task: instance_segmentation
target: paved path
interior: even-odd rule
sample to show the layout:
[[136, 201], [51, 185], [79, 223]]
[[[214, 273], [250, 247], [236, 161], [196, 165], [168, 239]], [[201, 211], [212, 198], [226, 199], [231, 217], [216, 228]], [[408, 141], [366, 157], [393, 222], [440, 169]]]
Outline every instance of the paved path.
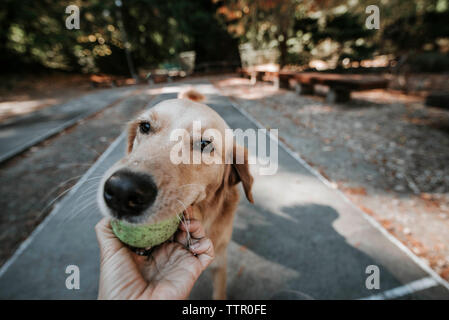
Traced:
[[[297, 156], [281, 146], [279, 150], [279, 170], [276, 176], [255, 176], [254, 192], [255, 205], [250, 204], [242, 197], [235, 223], [233, 238], [229, 251], [228, 296], [232, 299], [262, 299], [281, 298], [300, 299], [311, 298], [315, 299], [404, 298], [438, 298], [449, 299], [447, 284], [425, 267], [407, 250], [393, 243], [386, 233], [370, 221], [337, 191], [327, 186], [324, 179], [314, 174]], [[0, 298], [33, 299], [41, 298], [56, 299], [93, 299], [97, 296], [99, 265], [98, 249], [93, 227], [100, 218], [94, 201], [98, 178], [108, 167], [123, 155], [125, 148], [125, 137], [123, 133], [110, 147], [21, 247], [14, 256], [0, 271]], [[199, 90], [207, 94], [209, 104], [222, 115], [232, 128], [257, 128], [257, 124], [231, 105], [228, 99], [219, 95], [209, 84], [197, 84]], [[81, 269], [81, 290], [67, 290], [65, 286], [65, 270], [67, 265], [76, 265]], [[197, 283], [191, 295], [192, 299], [211, 298], [210, 274], [206, 272]], [[366, 277], [365, 270], [370, 264], [380, 267], [380, 290], [368, 290], [365, 286]], [[151, 104], [177, 95], [168, 93], [154, 99]], [[179, 85], [174, 84], [168, 88], [175, 92]]]
[[125, 88], [103, 90], [99, 92], [88, 94], [80, 98], [73, 99], [65, 103], [42, 109], [33, 113], [13, 118], [1, 123], [0, 128], [0, 162], [4, 161], [57, 133], [74, 124], [78, 121], [92, 115], [122, 98], [128, 95], [137, 88], [134, 87], [123, 87]]

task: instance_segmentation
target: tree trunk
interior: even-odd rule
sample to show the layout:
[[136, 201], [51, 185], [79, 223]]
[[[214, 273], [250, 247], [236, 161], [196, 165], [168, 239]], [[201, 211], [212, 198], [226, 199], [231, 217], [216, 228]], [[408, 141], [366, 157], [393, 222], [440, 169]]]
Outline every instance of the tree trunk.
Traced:
[[280, 69], [282, 69], [287, 63], [287, 53], [288, 55], [287, 46], [287, 35], [286, 33], [282, 33], [281, 35], [282, 37], [282, 41], [279, 41], [279, 47], [280, 57], [279, 61]]

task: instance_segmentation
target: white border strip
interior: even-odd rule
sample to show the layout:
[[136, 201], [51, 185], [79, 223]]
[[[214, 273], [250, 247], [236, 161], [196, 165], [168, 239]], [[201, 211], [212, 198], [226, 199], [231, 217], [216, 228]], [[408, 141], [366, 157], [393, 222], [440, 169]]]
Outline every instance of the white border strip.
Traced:
[[[337, 192], [343, 199], [345, 201], [363, 216], [369, 222], [389, 240], [414, 261], [420, 268], [426, 272], [438, 283], [449, 291], [449, 283], [445, 280], [437, 273], [427, 265], [425, 261], [418, 257], [413, 252], [378, 223], [375, 219], [364, 212], [350, 200], [346, 196], [342, 191], [334, 187], [332, 183], [313, 168], [303, 159], [302, 159], [298, 153], [290, 149], [286, 144], [279, 140], [278, 142], [284, 150], [314, 175], [327, 186]], [[227, 97], [233, 108], [237, 110], [260, 129], [267, 129], [261, 123], [244, 110], [238, 107]], [[271, 135], [267, 135], [272, 139]]]
[[430, 277], [423, 278], [404, 285], [402, 286], [391, 289], [375, 295], [372, 295], [358, 300], [379, 300], [394, 299], [402, 297], [413, 293], [419, 291], [425, 290], [436, 286], [439, 284], [434, 278], [430, 276]]
[[8, 269], [18, 258], [26, 249], [30, 244], [33, 240], [42, 230], [48, 223], [52, 217], [58, 213], [62, 203], [72, 195], [85, 183], [88, 178], [112, 152], [126, 137], [126, 130], [119, 135], [119, 136], [97, 160], [81, 178], [71, 190], [64, 197], [63, 201], [58, 202], [50, 213], [40, 224], [36, 227], [28, 238], [22, 242], [18, 249], [14, 253], [12, 257], [7, 260], [0, 270], [0, 278], [5, 274]]

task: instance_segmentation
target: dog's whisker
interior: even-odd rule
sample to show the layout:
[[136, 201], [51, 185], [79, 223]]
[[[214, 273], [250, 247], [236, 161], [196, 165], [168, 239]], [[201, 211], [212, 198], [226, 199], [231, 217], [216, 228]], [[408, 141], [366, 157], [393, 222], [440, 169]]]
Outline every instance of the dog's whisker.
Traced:
[[186, 243], [185, 245], [187, 249], [189, 249], [191, 244], [190, 238], [191, 240], [190, 232], [188, 230], [186, 220], [184, 215], [180, 216], [178, 216], [178, 220], [186, 227]]
[[[67, 181], [73, 180], [80, 177], [80, 176], [76, 177], [75, 177], [71, 179], [67, 180], [63, 183], [58, 186], [51, 191], [51, 193], [56, 189], [57, 189], [63, 185], [63, 184], [69, 182]], [[92, 177], [90, 178], [85, 180], [85, 182], [91, 181], [99, 179], [101, 179], [101, 177]], [[75, 187], [76, 185], [76, 184], [72, 186], [68, 189], [63, 191], [65, 192], [69, 191]]]
[[88, 206], [93, 203], [96, 203], [96, 198], [89, 198], [87, 199], [86, 199], [78, 205], [77, 205], [72, 208], [72, 212], [75, 211], [76, 213], [75, 215], [81, 214], [85, 206]]
[[96, 195], [97, 191], [96, 190], [98, 186], [95, 185], [87, 187], [76, 199], [76, 202], [87, 199], [88, 200], [91, 198], [89, 197], [93, 197], [93, 199], [96, 199]]
[[[43, 201], [44, 201], [55, 191], [67, 183], [74, 180], [79, 178], [83, 176], [84, 175], [79, 175], [74, 177], [73, 177], [66, 180], [62, 182], [55, 187], [46, 194], [42, 200]], [[76, 184], [72, 186], [71, 186], [68, 190], [71, 190]], [[64, 190], [64, 192], [67, 191], [67, 190]]]
[[[104, 177], [100, 176], [94, 176], [96, 177], [91, 177], [87, 179], [83, 182], [87, 183], [86, 182], [101, 180]], [[91, 186], [98, 187], [98, 183], [100, 182], [93, 182], [93, 185]]]
[[67, 193], [73, 189], [73, 187], [70, 188], [64, 191], [55, 198], [48, 203], [41, 211], [41, 213], [45, 212], [47, 209], [59, 199]]
[[67, 183], [74, 180], [79, 178], [83, 176], [84, 175], [79, 175], [70, 178], [60, 183], [55, 187], [48, 192], [47, 195], [45, 195], [44, 199], [51, 195], [54, 191], [58, 189]]
[[[82, 205], [87, 202], [96, 200], [96, 196], [98, 185], [94, 184], [94, 185], [89, 186], [77, 197], [76, 201], [77, 203], [81, 200], [85, 201], [83, 202], [81, 202], [78, 207]], [[72, 208], [72, 209], [69, 214], [70, 216], [76, 208]]]
[[[58, 195], [54, 198], [46, 205], [44, 207], [40, 212], [39, 214], [41, 215], [48, 209], [57, 201], [62, 197], [72, 190], [77, 184], [74, 184], [74, 185], [67, 189], [63, 191]], [[44, 197], [42, 201], [45, 202], [45, 201], [53, 192], [69, 182], [77, 179], [82, 177], [84, 175], [79, 175], [70, 178], [62, 182], [55, 187], [49, 192]], [[85, 182], [90, 181], [97, 179], [101, 179], [103, 177], [99, 175], [100, 176], [96, 176], [90, 177], [91, 178], [85, 180]]]
[[[192, 244], [192, 240], [191, 242], [192, 238], [191, 235], [189, 231], [185, 232], [187, 233], [187, 247], [189, 250]], [[182, 219], [184, 220], [184, 224], [188, 226], [189, 226], [190, 222], [190, 219], [188, 223], [187, 221], [184, 215], [183, 215]]]
[[83, 182], [85, 182], [95, 180], [101, 179], [104, 177], [101, 175], [99, 176], [90, 177]]
[[91, 185], [86, 188], [83, 192], [84, 194], [86, 190], [88, 190], [98, 188], [98, 185], [99, 184], [95, 183]]
[[84, 211], [93, 205], [97, 205], [95, 201], [89, 201], [91, 202], [84, 203], [82, 207], [78, 210], [77, 209], [74, 215], [74, 209], [72, 209], [70, 213], [64, 220], [64, 222], [67, 222], [72, 220], [79, 216], [80, 214], [84, 213]]
[[[76, 205], [76, 207], [74, 206], [71, 211], [72, 212], [83, 206], [87, 203], [95, 202], [96, 200], [96, 198], [95, 197], [91, 198], [87, 198], [85, 197], [80, 203]], [[79, 201], [77, 200], [76, 202], [78, 203]]]
[[[180, 219], [180, 221], [184, 226], [186, 230], [187, 238], [187, 243], [186, 245], [188, 249], [190, 248], [191, 244], [191, 238], [190, 233], [188, 230], [188, 224], [186, 223], [186, 219], [183, 213], [182, 218], [181, 219], [178, 215], [178, 219]], [[184, 211], [188, 210], [187, 209], [187, 207], [181, 200], [177, 199], [176, 200], [184, 207]]]
[[95, 195], [96, 193], [95, 189], [96, 190], [98, 187], [98, 185], [96, 184], [89, 186], [86, 188], [85, 189], [78, 198], [78, 199], [86, 195], [90, 195], [93, 190], [94, 192], [95, 191], [94, 193]]
[[[83, 221], [84, 221], [90, 217], [91, 217], [93, 213], [97, 212], [97, 211], [93, 209], [98, 208], [97, 206], [97, 202], [95, 201], [92, 202], [92, 203], [86, 206], [82, 209], [81, 209], [80, 213], [84, 213], [89, 207], [89, 209], [85, 215]], [[91, 207], [92, 206], [94, 207]]]

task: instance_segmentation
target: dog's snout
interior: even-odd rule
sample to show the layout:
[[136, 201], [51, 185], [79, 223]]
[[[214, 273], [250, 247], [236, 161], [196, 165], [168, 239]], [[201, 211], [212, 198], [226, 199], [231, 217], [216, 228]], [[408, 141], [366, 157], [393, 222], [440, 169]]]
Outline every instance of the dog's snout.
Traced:
[[144, 174], [123, 170], [119, 170], [110, 176], [105, 183], [104, 188], [104, 199], [107, 205], [118, 218], [129, 216], [137, 216], [154, 203], [157, 193], [157, 188], [151, 176]]

